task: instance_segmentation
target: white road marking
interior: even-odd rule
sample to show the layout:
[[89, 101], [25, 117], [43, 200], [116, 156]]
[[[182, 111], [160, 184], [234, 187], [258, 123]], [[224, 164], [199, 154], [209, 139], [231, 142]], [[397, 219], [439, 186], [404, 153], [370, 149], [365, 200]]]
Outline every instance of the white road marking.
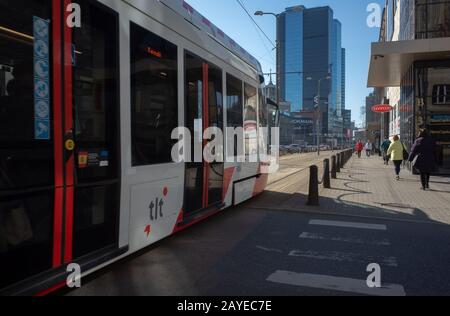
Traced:
[[264, 247], [260, 246], [256, 246], [257, 249], [262, 250], [268, 252], [284, 253], [283, 252], [282, 250], [269, 248]]
[[302, 239], [318, 240], [331, 241], [348, 243], [359, 244], [363, 244], [379, 246], [390, 246], [391, 244], [388, 239], [378, 240], [365, 240], [357, 238], [353, 238], [335, 237], [324, 234], [314, 233], [304, 232], [298, 237]]
[[328, 290], [378, 296], [405, 296], [406, 294], [402, 285], [394, 284], [385, 284], [380, 288], [369, 288], [367, 285], [366, 280], [362, 280], [322, 275], [298, 273], [278, 270], [267, 278], [267, 281], [282, 284]]
[[299, 257], [311, 259], [326, 260], [330, 260], [342, 262], [350, 262], [367, 263], [376, 262], [382, 265], [393, 267], [398, 267], [397, 261], [395, 257], [383, 257], [365, 256], [360, 254], [335, 251], [325, 251], [321, 252], [315, 251], [310, 251], [294, 250], [289, 253], [289, 256], [295, 257]]
[[308, 223], [311, 225], [328, 226], [338, 227], [353, 228], [364, 229], [377, 230], [381, 230], [386, 231], [388, 226], [384, 225], [374, 224], [365, 223], [349, 222], [336, 221], [318, 220], [312, 220]]

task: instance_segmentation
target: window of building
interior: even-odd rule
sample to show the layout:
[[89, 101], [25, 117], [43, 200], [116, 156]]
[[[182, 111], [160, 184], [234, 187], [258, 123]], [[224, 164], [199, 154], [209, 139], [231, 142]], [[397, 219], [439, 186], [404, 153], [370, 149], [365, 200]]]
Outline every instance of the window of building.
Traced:
[[433, 104], [438, 105], [443, 105], [450, 104], [450, 85], [434, 85], [433, 88]]
[[174, 142], [171, 137], [172, 130], [178, 126], [177, 107], [178, 103], [177, 78], [177, 46], [141, 27], [131, 22], [130, 33], [131, 63], [131, 84], [132, 162], [133, 166], [138, 166], [172, 162], [171, 151]]

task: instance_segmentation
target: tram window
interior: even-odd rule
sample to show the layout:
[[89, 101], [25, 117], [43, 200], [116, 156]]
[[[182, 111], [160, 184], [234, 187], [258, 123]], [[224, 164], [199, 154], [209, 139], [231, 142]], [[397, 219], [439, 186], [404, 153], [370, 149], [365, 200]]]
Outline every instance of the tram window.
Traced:
[[249, 86], [246, 82], [245, 87], [245, 110], [244, 121], [248, 121], [255, 122], [257, 121], [257, 89], [250, 85]]
[[172, 131], [178, 124], [177, 107], [178, 103], [177, 53], [177, 47], [164, 39], [131, 22], [130, 32], [131, 36], [131, 81], [132, 157], [132, 166], [138, 166], [172, 162], [171, 152], [174, 142], [171, 138]]
[[[53, 213], [54, 192], [49, 188], [54, 184], [54, 180], [51, 93], [49, 88], [48, 117], [46, 139], [38, 140], [36, 136], [34, 105], [34, 49], [35, 43], [33, 22], [36, 17], [45, 20], [51, 19], [51, 0], [22, 0], [8, 1], [0, 0], [0, 7], [0, 271], [2, 271], [0, 279], [0, 289], [51, 268]], [[49, 39], [48, 55], [44, 58], [51, 62], [51, 33]], [[22, 194], [23, 188], [30, 192]], [[48, 79], [51, 87], [51, 75]]]
[[246, 156], [252, 155], [256, 155], [258, 150], [257, 137], [257, 89], [250, 85], [246, 83], [244, 85], [245, 106], [244, 109], [244, 121], [245, 143], [245, 150]]
[[73, 104], [75, 136], [79, 155], [100, 155], [99, 161], [94, 161], [87, 167], [77, 166], [78, 182], [89, 182], [96, 180], [110, 179], [117, 177], [117, 162], [116, 155], [117, 151], [118, 125], [119, 80], [118, 69], [119, 65], [118, 54], [118, 48], [117, 15], [99, 5], [93, 5], [87, 0], [78, 1], [82, 8], [83, 28], [73, 28], [73, 40], [75, 57], [73, 71]]
[[[119, 201], [117, 200], [119, 188], [118, 182], [119, 124], [119, 55], [118, 14], [104, 5], [88, 0], [78, 0], [81, 10], [83, 24], [81, 28], [72, 29], [75, 58], [73, 62], [73, 104], [75, 137], [77, 142], [78, 157], [77, 180], [74, 195], [73, 240], [73, 258], [77, 259], [94, 251], [116, 244], [116, 225]], [[97, 187], [99, 181], [105, 182]], [[113, 183], [107, 186], [106, 182]]]
[[268, 129], [267, 131], [268, 123], [268, 119], [267, 106], [264, 94], [263, 95], [262, 89], [259, 89], [259, 108], [258, 106], [259, 112], [258, 110], [259, 116], [259, 139], [260, 153], [268, 153], [268, 141], [269, 143], [268, 134]]
[[[243, 107], [242, 103], [243, 93], [242, 81], [228, 74], [227, 75], [227, 84], [226, 82], [227, 90], [227, 127], [234, 128], [243, 128]], [[234, 149], [234, 157], [238, 156], [238, 138], [235, 134]]]
[[[52, 126], [51, 106], [49, 104], [47, 113], [49, 119], [47, 127], [48, 134], [45, 140], [38, 140], [35, 134], [34, 91], [34, 39], [33, 18], [49, 19], [51, 15], [51, 1], [40, 0], [19, 0], [17, 1], [0, 1], [0, 189], [19, 189], [40, 186], [53, 185], [53, 147], [51, 130]], [[51, 77], [48, 82], [51, 86]], [[51, 53], [51, 48], [46, 52]], [[52, 91], [48, 90], [49, 96]]]

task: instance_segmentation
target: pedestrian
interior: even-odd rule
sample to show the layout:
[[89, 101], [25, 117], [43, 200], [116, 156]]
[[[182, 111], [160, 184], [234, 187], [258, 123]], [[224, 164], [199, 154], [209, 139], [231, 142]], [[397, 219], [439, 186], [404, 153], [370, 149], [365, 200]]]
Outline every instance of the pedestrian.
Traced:
[[364, 147], [366, 151], [366, 156], [369, 157], [370, 157], [373, 149], [372, 143], [369, 141], [368, 140]]
[[404, 159], [404, 146], [400, 139], [398, 135], [395, 135], [391, 144], [387, 152], [387, 154], [391, 156], [391, 160], [392, 160], [395, 166], [396, 180], [398, 181], [400, 180], [400, 176], [401, 166]]
[[420, 174], [422, 189], [423, 190], [429, 189], [430, 176], [433, 171], [435, 171], [436, 163], [436, 145], [435, 141], [431, 138], [427, 129], [421, 129], [418, 136], [412, 148], [411, 153], [408, 160], [412, 163], [412, 167], [417, 170]]
[[361, 140], [359, 141], [358, 142], [355, 147], [355, 149], [358, 155], [358, 158], [361, 158], [361, 154], [363, 150], [364, 145], [363, 144]]
[[383, 156], [384, 163], [385, 165], [389, 165], [389, 155], [387, 153], [390, 146], [392, 142], [388, 139], [390, 138], [386, 136], [384, 141], [381, 146], [381, 148]]

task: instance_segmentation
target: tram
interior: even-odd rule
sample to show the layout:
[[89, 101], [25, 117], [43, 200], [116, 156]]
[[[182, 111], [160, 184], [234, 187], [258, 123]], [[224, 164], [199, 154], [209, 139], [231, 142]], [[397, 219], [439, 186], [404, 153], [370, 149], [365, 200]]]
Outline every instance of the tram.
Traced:
[[[250, 199], [263, 191], [269, 177], [262, 173], [260, 162], [174, 162], [171, 153], [175, 141], [171, 136], [175, 127], [184, 126], [194, 133], [195, 129], [239, 127], [249, 131], [245, 137], [245, 152], [271, 147], [270, 140], [265, 142], [256, 136], [261, 128], [277, 126], [276, 107], [268, 104], [262, 92], [263, 78], [259, 62], [206, 18], [182, 0], [1, 0], [0, 5], [0, 295], [46, 295], [66, 285], [68, 264], [77, 263], [85, 276], [221, 211]], [[227, 152], [236, 150], [225, 146]]]

